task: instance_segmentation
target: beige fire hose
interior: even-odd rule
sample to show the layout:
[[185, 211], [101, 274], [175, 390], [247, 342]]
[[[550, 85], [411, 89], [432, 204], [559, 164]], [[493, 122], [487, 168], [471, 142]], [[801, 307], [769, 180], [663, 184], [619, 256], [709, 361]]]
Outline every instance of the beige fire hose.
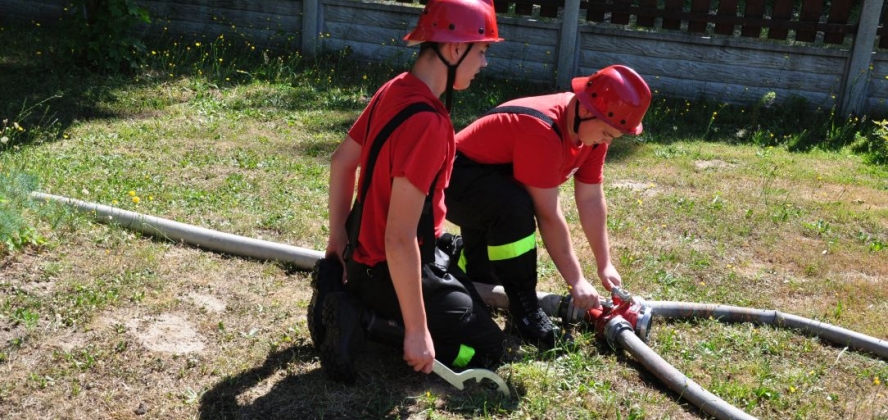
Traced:
[[[97, 221], [115, 224], [165, 239], [184, 242], [203, 249], [264, 260], [271, 260], [289, 263], [309, 271], [324, 254], [318, 251], [230, 234], [102, 205], [45, 193], [32, 192], [31, 200], [52, 201], [68, 205], [93, 216]], [[865, 351], [888, 359], [888, 342], [826, 323], [776, 311], [720, 305], [662, 301], [648, 301], [654, 316], [670, 319], [689, 318], [711, 318], [726, 322], [750, 322], [794, 329], [857, 350]], [[617, 343], [631, 354], [670, 388], [705, 412], [719, 419], [749, 419], [754, 418], [705, 390], [665, 361], [634, 334], [632, 326], [617, 316], [606, 325], [609, 340]], [[584, 312], [572, 307], [560, 308], [564, 301], [563, 296], [539, 292], [538, 297], [542, 309], [549, 315], [563, 314], [566, 322], [582, 322]], [[501, 287], [475, 283], [476, 288], [486, 304], [496, 308], [508, 308], [508, 298]]]

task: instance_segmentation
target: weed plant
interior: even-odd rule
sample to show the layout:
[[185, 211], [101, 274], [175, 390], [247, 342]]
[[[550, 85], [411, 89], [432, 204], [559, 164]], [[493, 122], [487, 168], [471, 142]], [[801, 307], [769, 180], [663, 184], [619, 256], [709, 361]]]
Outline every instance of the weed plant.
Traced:
[[[518, 343], [509, 347], [510, 362], [498, 371], [517, 392], [508, 400], [480, 385], [459, 393], [435, 377], [416, 374], [389, 347], [369, 345], [359, 362], [359, 388], [326, 381], [306, 329], [305, 312], [310, 296], [309, 273], [279, 264], [216, 254], [127, 231], [110, 223], [97, 224], [87, 215], [72, 217], [26, 197], [35, 190], [101, 203], [218, 230], [314, 249], [324, 249], [329, 157], [378, 85], [406, 68], [401, 64], [361, 62], [345, 51], [313, 57], [262, 47], [236, 34], [162, 38], [146, 47], [144, 61], [135, 72], [104, 72], [60, 65], [57, 35], [44, 26], [0, 27], [0, 252], [0, 406], [5, 418], [112, 418], [116, 417], [217, 418], [698, 418], [704, 416], [623, 354], [576, 327], [577, 346], [544, 353]], [[630, 291], [648, 298], [772, 308], [834, 324], [883, 339], [886, 335], [888, 208], [885, 122], [808, 109], [802, 103], [774, 103], [770, 97], [746, 107], [656, 96], [640, 138], [616, 140], [609, 151], [605, 184], [609, 205], [608, 223], [614, 261]], [[648, 344], [681, 371], [728, 402], [760, 418], [886, 418], [888, 365], [878, 358], [781, 329], [748, 324], [724, 325], [715, 320], [656, 321]], [[490, 107], [514, 97], [551, 92], [548, 87], [481, 76], [468, 91], [455, 93], [454, 122], [459, 129]], [[563, 206], [586, 274], [596, 271], [570, 196], [572, 187], [565, 184]], [[567, 293], [550, 258], [540, 251], [540, 291]]]

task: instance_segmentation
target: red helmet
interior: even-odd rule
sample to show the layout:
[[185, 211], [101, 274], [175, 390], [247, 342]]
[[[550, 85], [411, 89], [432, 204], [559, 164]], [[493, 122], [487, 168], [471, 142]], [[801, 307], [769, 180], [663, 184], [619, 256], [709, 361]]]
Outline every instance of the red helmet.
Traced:
[[642, 120], [651, 102], [651, 92], [647, 84], [635, 71], [628, 67], [620, 65], [613, 65], [600, 70], [591, 76], [574, 78], [572, 82], [572, 88], [581, 104], [598, 118], [624, 133], [635, 135], [639, 134], [643, 131]]
[[495, 12], [492, 0], [429, 0], [422, 13], [416, 26], [411, 33], [404, 37], [410, 46], [424, 42], [498, 42], [503, 40], [498, 35]]

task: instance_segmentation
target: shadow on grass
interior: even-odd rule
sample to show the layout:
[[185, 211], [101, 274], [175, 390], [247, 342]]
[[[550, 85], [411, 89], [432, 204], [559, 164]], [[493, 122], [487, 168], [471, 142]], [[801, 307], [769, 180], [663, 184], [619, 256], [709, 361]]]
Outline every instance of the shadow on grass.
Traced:
[[[263, 364], [221, 380], [204, 394], [200, 401], [199, 418], [203, 420], [234, 419], [307, 419], [405, 418], [427, 410], [444, 410], [469, 416], [490, 410], [494, 412], [510, 411], [516, 408], [514, 400], [505, 401], [496, 391], [469, 386], [465, 391], [449, 390], [450, 386], [434, 375], [424, 375], [413, 372], [402, 360], [399, 352], [389, 346], [369, 342], [355, 363], [358, 373], [357, 384], [349, 386], [329, 380], [318, 366], [316, 351], [309, 341], [294, 346], [270, 353]], [[429, 391], [431, 389], [447, 389], [447, 392]]]
[[[26, 145], [39, 138], [57, 140], [76, 120], [108, 119], [118, 117], [118, 114], [102, 107], [98, 104], [103, 101], [113, 100], [112, 91], [119, 86], [106, 82], [96, 83], [92, 76], [69, 73], [62, 74], [35, 63], [28, 63], [0, 61], [0, 111], [0, 119], [8, 120], [10, 125], [14, 122], [20, 123], [27, 131], [37, 128], [43, 131], [43, 136], [30, 135], [24, 136], [15, 144]], [[0, 36], [0, 44], [4, 40]]]

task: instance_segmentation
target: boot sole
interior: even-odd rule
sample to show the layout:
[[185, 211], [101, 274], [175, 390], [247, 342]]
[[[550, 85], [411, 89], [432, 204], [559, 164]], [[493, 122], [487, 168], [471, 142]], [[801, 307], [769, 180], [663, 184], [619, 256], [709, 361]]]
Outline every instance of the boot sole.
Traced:
[[320, 349], [320, 354], [322, 367], [330, 379], [348, 384], [354, 384], [356, 377], [354, 367], [349, 354], [349, 349], [344, 349], [340, 348], [342, 337], [342, 332], [340, 328], [340, 307], [343, 306], [341, 299], [347, 299], [346, 295], [342, 294], [337, 296], [327, 296], [323, 309], [323, 322], [326, 327], [326, 332], [325, 337]]

